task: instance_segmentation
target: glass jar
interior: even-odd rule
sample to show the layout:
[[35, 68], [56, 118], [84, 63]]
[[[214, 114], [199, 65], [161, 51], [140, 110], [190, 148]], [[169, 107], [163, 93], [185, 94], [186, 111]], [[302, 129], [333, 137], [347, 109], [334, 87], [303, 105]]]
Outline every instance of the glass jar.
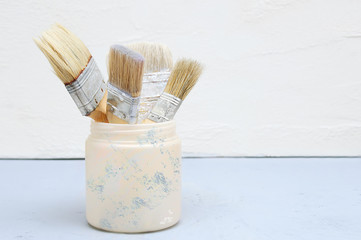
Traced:
[[139, 124], [135, 125], [125, 124], [114, 124], [102, 123], [91, 121], [91, 133], [86, 142], [86, 217], [90, 225], [103, 230], [115, 232], [143, 232], [154, 231], [166, 228], [175, 224], [179, 221], [181, 212], [181, 143], [176, 133], [176, 125], [174, 121], [152, 124]]

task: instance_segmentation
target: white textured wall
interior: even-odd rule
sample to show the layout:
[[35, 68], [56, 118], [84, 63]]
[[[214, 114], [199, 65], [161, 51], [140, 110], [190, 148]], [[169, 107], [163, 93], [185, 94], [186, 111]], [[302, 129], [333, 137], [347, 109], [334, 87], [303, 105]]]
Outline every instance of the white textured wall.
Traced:
[[316, 0], [312, 1], [272, 0], [178, 1], [109, 1], [27, 0], [9, 1], [0, 0], [0, 78], [1, 84], [0, 105], [2, 112], [0, 120], [0, 157], [83, 157], [84, 141], [89, 131], [89, 120], [81, 116], [62, 84], [55, 76], [44, 57], [32, 42], [32, 38], [55, 22], [61, 23], [77, 34], [88, 46], [105, 74], [105, 56], [111, 43], [126, 43], [142, 40], [159, 41], [169, 45], [175, 57], [186, 56], [198, 59], [206, 65], [206, 70], [200, 81], [181, 108], [177, 116], [178, 131], [182, 138], [184, 152], [189, 155], [216, 155], [239, 156], [288, 155], [361, 155], [361, 1]]

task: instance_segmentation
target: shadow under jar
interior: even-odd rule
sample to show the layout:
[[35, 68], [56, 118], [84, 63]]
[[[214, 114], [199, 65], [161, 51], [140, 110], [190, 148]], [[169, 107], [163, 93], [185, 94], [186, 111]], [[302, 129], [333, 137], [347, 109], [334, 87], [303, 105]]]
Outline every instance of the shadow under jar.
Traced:
[[169, 227], [179, 222], [181, 211], [181, 143], [176, 133], [176, 126], [174, 121], [152, 124], [140, 124], [136, 125], [99, 123], [92, 121], [91, 126], [91, 133], [86, 142], [86, 215], [88, 223], [97, 228], [114, 232], [126, 232], [130, 233], [155, 231]]

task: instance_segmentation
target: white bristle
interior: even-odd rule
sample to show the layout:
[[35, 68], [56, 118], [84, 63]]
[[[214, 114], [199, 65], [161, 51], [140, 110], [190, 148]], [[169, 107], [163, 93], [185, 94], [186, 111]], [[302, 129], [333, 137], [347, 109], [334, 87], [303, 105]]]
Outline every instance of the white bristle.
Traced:
[[173, 67], [173, 63], [172, 54], [170, 50], [166, 45], [157, 43], [149, 42], [138, 42], [127, 45], [127, 47], [139, 53], [143, 56], [145, 60], [144, 71], [146, 73], [166, 71], [170, 71]]

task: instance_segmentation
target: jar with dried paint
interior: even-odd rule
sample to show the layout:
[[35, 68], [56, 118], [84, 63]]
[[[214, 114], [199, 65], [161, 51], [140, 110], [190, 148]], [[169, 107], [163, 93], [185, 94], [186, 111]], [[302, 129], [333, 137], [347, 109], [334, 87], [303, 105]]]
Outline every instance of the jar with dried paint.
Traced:
[[136, 125], [99, 123], [92, 121], [91, 126], [91, 133], [86, 142], [86, 217], [90, 225], [103, 230], [115, 232], [126, 232], [130, 233], [154, 231], [169, 227], [179, 222], [181, 211], [181, 143], [176, 133], [176, 125], [174, 121], [154, 124], [140, 124]]

